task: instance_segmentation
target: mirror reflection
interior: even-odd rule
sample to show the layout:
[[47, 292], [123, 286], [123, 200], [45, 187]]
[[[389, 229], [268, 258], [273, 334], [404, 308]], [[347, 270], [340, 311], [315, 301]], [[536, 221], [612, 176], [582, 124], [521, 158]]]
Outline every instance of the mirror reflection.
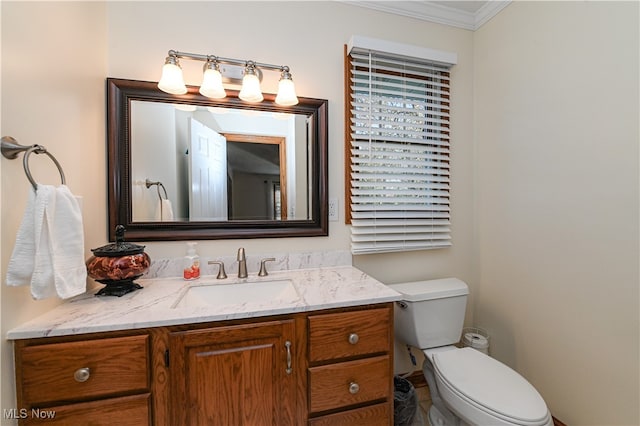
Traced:
[[170, 222], [248, 220], [309, 220], [309, 155], [311, 118], [303, 114], [183, 105], [134, 100], [130, 105], [131, 129], [132, 222], [165, 221]]
[[107, 118], [109, 237], [112, 242], [115, 238], [114, 229], [119, 223], [127, 228], [127, 239], [145, 241], [313, 236], [328, 236], [327, 190], [328, 100], [299, 97], [299, 104], [285, 107], [275, 104], [275, 95], [265, 93], [263, 102], [251, 103], [240, 100], [237, 91], [227, 89], [227, 98], [213, 99], [203, 97], [195, 86], [188, 86], [185, 95], [172, 95], [160, 91], [155, 82], [107, 78]]

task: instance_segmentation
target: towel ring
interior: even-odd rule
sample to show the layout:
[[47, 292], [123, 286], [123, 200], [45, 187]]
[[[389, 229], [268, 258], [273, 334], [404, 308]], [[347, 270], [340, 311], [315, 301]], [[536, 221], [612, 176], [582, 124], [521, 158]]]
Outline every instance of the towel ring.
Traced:
[[15, 159], [20, 152], [24, 152], [23, 161], [23, 167], [28, 180], [37, 192], [37, 184], [32, 175], [29, 168], [28, 159], [31, 153], [42, 154], [46, 154], [55, 164], [60, 174], [62, 184], [65, 185], [66, 181], [62, 167], [55, 157], [43, 146], [35, 144], [36, 145], [26, 146], [20, 145], [13, 137], [9, 136], [1, 137], [1, 152], [4, 157], [10, 159]]
[[145, 182], [145, 185], [148, 190], [151, 186], [156, 186], [158, 196], [161, 201], [163, 199], [160, 193], [160, 189], [161, 187], [164, 193], [164, 199], [168, 199], [168, 197], [166, 189], [163, 184], [159, 181], [152, 181], [147, 178]]

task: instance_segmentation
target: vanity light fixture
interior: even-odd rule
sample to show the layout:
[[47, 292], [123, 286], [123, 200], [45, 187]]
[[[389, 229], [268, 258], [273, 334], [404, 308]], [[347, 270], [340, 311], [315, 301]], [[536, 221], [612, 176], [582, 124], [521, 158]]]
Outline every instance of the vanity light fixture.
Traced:
[[297, 104], [298, 102], [297, 96], [295, 91], [295, 87], [288, 67], [284, 66], [282, 69], [281, 76], [279, 83], [278, 93], [275, 102], [281, 105], [288, 106]]
[[260, 85], [260, 81], [257, 75], [254, 62], [249, 60], [246, 64], [242, 81], [242, 87], [238, 97], [244, 101], [256, 103], [260, 102], [264, 99], [262, 93]]
[[242, 81], [242, 85], [239, 95], [240, 100], [254, 103], [261, 102], [263, 98], [260, 82], [262, 74], [260, 70], [275, 70], [281, 73], [278, 91], [275, 102], [280, 105], [287, 106], [296, 105], [298, 101], [290, 71], [289, 66], [260, 63], [249, 60], [244, 60], [181, 52], [169, 49], [163, 68], [161, 78], [158, 84], [158, 89], [171, 94], [187, 94], [179, 59], [186, 59], [204, 61], [202, 85], [199, 90], [202, 95], [211, 98], [220, 99], [226, 97], [226, 93], [222, 83], [223, 74], [220, 69], [220, 64], [226, 64], [244, 67]]
[[226, 97], [226, 93], [222, 83], [222, 75], [217, 61], [214, 56], [212, 59], [208, 59], [203, 67], [203, 80], [199, 92], [204, 96], [217, 99], [224, 98]]
[[183, 79], [182, 70], [176, 55], [169, 55], [166, 59], [162, 71], [162, 76], [157, 86], [163, 91], [172, 94], [183, 94], [187, 93], [187, 89]]

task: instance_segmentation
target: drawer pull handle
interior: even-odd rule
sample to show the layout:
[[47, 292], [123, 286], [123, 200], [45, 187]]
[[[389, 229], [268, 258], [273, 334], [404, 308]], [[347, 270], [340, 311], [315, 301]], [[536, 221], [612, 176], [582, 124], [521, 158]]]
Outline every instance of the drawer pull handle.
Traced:
[[289, 376], [292, 372], [292, 365], [291, 346], [291, 342], [287, 340], [285, 343], [285, 346], [287, 354], [287, 366], [285, 371]]
[[74, 375], [74, 379], [78, 382], [80, 383], [85, 382], [90, 378], [90, 369], [87, 367], [83, 368], [81, 368], [75, 371]]
[[358, 393], [360, 389], [359, 385], [355, 382], [351, 382], [349, 385], [349, 392], [354, 395]]
[[354, 333], [351, 333], [348, 338], [349, 343], [353, 345], [357, 344], [359, 340], [359, 338], [358, 334]]

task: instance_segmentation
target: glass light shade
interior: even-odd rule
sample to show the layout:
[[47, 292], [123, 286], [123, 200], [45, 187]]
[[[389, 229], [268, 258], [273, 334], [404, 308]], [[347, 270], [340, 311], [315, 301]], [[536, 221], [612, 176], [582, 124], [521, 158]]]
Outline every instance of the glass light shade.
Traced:
[[204, 96], [210, 98], [214, 98], [218, 99], [226, 97], [226, 93], [222, 83], [222, 76], [219, 70], [205, 66], [205, 70], [203, 76], [203, 80], [199, 92]]
[[285, 106], [290, 106], [298, 104], [298, 99], [296, 95], [295, 88], [293, 81], [289, 78], [281, 78], [279, 82], [279, 86], [277, 95], [275, 101], [277, 104]]
[[239, 94], [239, 98], [245, 101], [250, 102], [260, 102], [264, 99], [261, 90], [260, 86], [260, 82], [258, 78], [255, 74], [247, 73], [243, 78], [242, 86], [241, 90]]
[[184, 94], [188, 92], [184, 82], [181, 67], [176, 63], [172, 63], [168, 60], [163, 66], [161, 79], [158, 84], [158, 88], [163, 91], [172, 94]]

